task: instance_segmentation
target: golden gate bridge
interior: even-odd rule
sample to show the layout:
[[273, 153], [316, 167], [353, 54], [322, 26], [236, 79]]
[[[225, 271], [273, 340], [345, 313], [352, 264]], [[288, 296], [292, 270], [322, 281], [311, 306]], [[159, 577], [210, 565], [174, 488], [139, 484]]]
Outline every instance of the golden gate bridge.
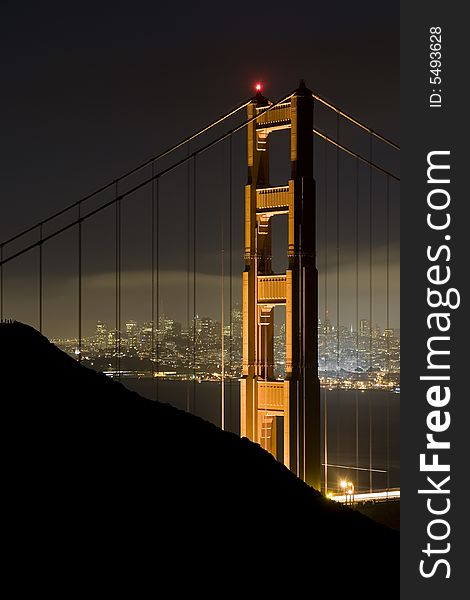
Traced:
[[[384, 326], [385, 357], [379, 372], [383, 388], [390, 374], [391, 288], [398, 284], [391, 272], [391, 219], [398, 195], [399, 176], [381, 161], [386, 152], [399, 152], [399, 146], [302, 84], [297, 89], [276, 101], [267, 100], [258, 84], [255, 96], [241, 103], [206, 126], [110, 182], [0, 243], [0, 317], [22, 318], [15, 273], [29, 268], [28, 280], [34, 290], [28, 301], [35, 305], [36, 322], [26, 319], [47, 335], [50, 319], [45, 318], [52, 299], [47, 292], [47, 269], [73, 246], [74, 260], [67, 263], [67, 275], [75, 281], [76, 358], [83, 360], [85, 292], [99, 294], [86, 281], [87, 240], [93, 224], [101, 233], [105, 214], [107, 229], [101, 240], [113, 253], [114, 373], [121, 378], [125, 246], [122, 239], [129, 222], [125, 217], [126, 203], [133, 214], [146, 205], [146, 229], [139, 228], [137, 237], [146, 236], [148, 295], [144, 302], [151, 326], [150, 348], [155, 394], [160, 400], [158, 388], [161, 365], [159, 331], [164, 286], [162, 265], [166, 253], [177, 251], [185, 257], [187, 343], [186, 354], [193, 371], [187, 394], [187, 411], [195, 397], [198, 377], [197, 316], [202, 310], [200, 287], [200, 223], [215, 217], [207, 207], [208, 188], [214, 183], [218, 224], [212, 237], [219, 245], [215, 253], [221, 257], [220, 336], [221, 427], [225, 427], [226, 379], [233, 380], [233, 303], [241, 296], [243, 304], [243, 359], [240, 377], [240, 431], [277, 457], [306, 482], [330, 495], [336, 484], [340, 501], [399, 497], [399, 491], [390, 487], [390, 455], [389, 406], [387, 402], [385, 464], [377, 465], [374, 457], [372, 407], [369, 400], [368, 431], [359, 431], [358, 386], [355, 390], [355, 457], [348, 465], [329, 462], [328, 418], [330, 389], [339, 383], [328, 379], [320, 390], [318, 374], [319, 324], [336, 338], [335, 348], [330, 348], [338, 379], [341, 375], [341, 313], [354, 314], [356, 371], [365, 334], [368, 338], [369, 379], [373, 376], [374, 313], [381, 312]], [[286, 181], [273, 185], [270, 174], [277, 172], [271, 158], [274, 133], [289, 132], [287, 163], [291, 170]], [[280, 305], [285, 311], [285, 371], [282, 378], [275, 374], [274, 338], [275, 312]], [[243, 200], [235, 186], [237, 158], [233, 149], [239, 143], [247, 144], [248, 181]], [[374, 300], [374, 255], [381, 247], [384, 266], [380, 268], [382, 302]], [[176, 246], [170, 249], [164, 241], [163, 211], [173, 209], [171, 224]], [[186, 189], [166, 196], [163, 183], [174, 176], [185, 184]], [[276, 243], [273, 222], [283, 215], [286, 247]], [[361, 438], [368, 438], [368, 467], [360, 466], [359, 447]], [[283, 273], [275, 268], [273, 255], [283, 253], [287, 260]], [[218, 173], [214, 153], [223, 154], [225, 178]], [[368, 326], [360, 333], [361, 302], [368, 313]], [[386, 485], [377, 490], [372, 481], [379, 474], [386, 474]], [[235, 231], [244, 223], [243, 246], [237, 245]], [[234, 270], [234, 261], [244, 257], [244, 269]], [[361, 471], [368, 473], [369, 485], [360, 484]], [[346, 302], [341, 290], [345, 276], [348, 280]], [[225, 332], [228, 328], [228, 347], [224, 347]], [[52, 254], [46, 249], [58, 243]], [[345, 133], [344, 125], [355, 133]], [[235, 293], [236, 281], [241, 293]], [[25, 258], [32, 260], [25, 268]]]

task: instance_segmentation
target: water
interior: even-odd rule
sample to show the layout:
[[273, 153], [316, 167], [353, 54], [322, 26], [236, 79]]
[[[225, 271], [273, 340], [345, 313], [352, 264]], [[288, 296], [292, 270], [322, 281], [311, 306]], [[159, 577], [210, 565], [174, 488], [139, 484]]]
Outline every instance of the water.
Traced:
[[[327, 436], [328, 464], [333, 466], [328, 466], [328, 490], [339, 491], [339, 480], [346, 479], [353, 481], [356, 490], [362, 491], [399, 487], [399, 438], [400, 394], [384, 391], [330, 390], [321, 389], [321, 418], [323, 426], [325, 401], [327, 409]], [[217, 425], [221, 424], [221, 384], [216, 382], [156, 381], [149, 378], [123, 378], [122, 382], [130, 389], [146, 397], [163, 401], [183, 410], [188, 407], [191, 412]], [[239, 381], [225, 382], [225, 429], [239, 434]], [[369, 472], [370, 467], [387, 473]], [[321, 443], [324, 464], [324, 434]], [[357, 466], [365, 471], [351, 468]], [[325, 474], [323, 466], [323, 480]]]
[[[400, 394], [384, 391], [336, 390], [331, 391], [322, 389], [322, 423], [324, 423], [325, 396], [326, 396], [327, 416], [328, 464], [352, 466], [357, 466], [367, 471], [360, 471], [332, 467], [328, 469], [328, 488], [337, 492], [338, 481], [343, 478], [351, 480], [359, 491], [399, 487], [400, 483], [399, 475], [400, 449], [399, 442]], [[369, 473], [369, 468], [386, 471], [389, 473]]]

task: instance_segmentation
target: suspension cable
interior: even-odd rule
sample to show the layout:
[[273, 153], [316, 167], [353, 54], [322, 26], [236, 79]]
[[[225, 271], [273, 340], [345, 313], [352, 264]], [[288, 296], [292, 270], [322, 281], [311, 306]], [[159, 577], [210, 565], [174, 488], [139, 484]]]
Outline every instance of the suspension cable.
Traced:
[[160, 182], [159, 178], [156, 178], [155, 183], [156, 202], [155, 211], [156, 226], [155, 239], [155, 248], [156, 254], [155, 258], [156, 268], [156, 296], [155, 300], [156, 304], [156, 327], [157, 325], [155, 366], [157, 371], [156, 388], [157, 399], [158, 399], [160, 382], [159, 376], [160, 370], [160, 335], [161, 331], [160, 322], [161, 321], [160, 314], [160, 226]]
[[360, 352], [359, 345], [359, 196], [359, 162], [356, 158], [356, 173], [355, 206], [355, 292], [356, 324], [356, 371], [359, 372], [359, 356]]
[[[57, 211], [42, 221], [42, 224], [46, 224], [74, 208], [115, 185], [116, 181], [120, 182], [151, 164], [167, 156], [183, 146], [187, 143], [197, 138], [233, 115], [248, 105], [250, 101], [246, 101], [219, 118], [215, 121], [177, 143], [128, 171], [123, 175], [116, 179], [104, 185], [71, 204]], [[25, 229], [4, 241], [1, 245], [6, 245], [29, 233], [38, 227], [41, 223], [37, 223]]]
[[[340, 377], [340, 252], [339, 248], [340, 244], [340, 216], [339, 193], [339, 180], [340, 176], [339, 163], [339, 116], [337, 113], [336, 133], [338, 144], [336, 148], [336, 213], [335, 217], [336, 223], [336, 311], [336, 377], [338, 382]], [[337, 426], [336, 431], [336, 448], [337, 462], [341, 461], [341, 437], [340, 433], [341, 427], [341, 396], [338, 383], [338, 387], [336, 391], [338, 414], [336, 421]]]
[[122, 331], [121, 308], [121, 301], [122, 299], [121, 294], [122, 290], [121, 285], [121, 230], [121, 202], [120, 199], [117, 203], [118, 217], [118, 250], [119, 248], [118, 257], [118, 361], [119, 371], [118, 376], [119, 382], [121, 379], [121, 341]]
[[[235, 127], [222, 134], [217, 138], [190, 153], [185, 157], [179, 160], [138, 184], [89, 212], [81, 218], [82, 222], [98, 213], [121, 200], [131, 195], [140, 189], [151, 183], [153, 179], [166, 175], [196, 156], [205, 152], [222, 141], [228, 138], [230, 135], [239, 131], [271, 110], [291, 97], [293, 93], [276, 101], [254, 116]], [[23, 254], [38, 246], [40, 242], [35, 242], [7, 257], [2, 259], [0, 265], [3, 265]], [[43, 243], [51, 239], [77, 225], [78, 221], [74, 220], [45, 237], [41, 238]], [[28, 230], [31, 231], [40, 225], [37, 224]], [[3, 245], [8, 243], [4, 241]]]
[[328, 142], [337, 147], [341, 150], [350, 155], [358, 159], [367, 165], [396, 180], [400, 182], [400, 178], [377, 164], [369, 160], [345, 146], [339, 143], [317, 129], [313, 129], [313, 133]]
[[155, 354], [155, 179], [153, 179], [155, 172], [155, 163], [153, 160], [151, 167], [152, 178], [150, 199], [151, 219], [150, 217], [151, 224], [150, 228], [151, 238], [151, 355], [152, 377], [152, 390], [154, 394], [154, 399], [158, 398], [156, 387], [156, 379]]
[[[386, 184], [386, 256], [386, 324], [387, 330], [390, 330], [390, 181], [387, 177]], [[388, 373], [390, 370], [390, 356], [389, 354], [390, 350], [389, 335], [387, 335], [387, 363], [386, 367]]]
[[[329, 464], [326, 466], [342, 469], [364, 471], [369, 471], [369, 469], [367, 468], [362, 467], [360, 468], [352, 467], [349, 465]], [[373, 469], [373, 472], [380, 473], [385, 473], [385, 470], [381, 469]]]
[[[187, 166], [187, 202], [186, 213], [187, 217], [186, 222], [186, 239], [187, 243], [186, 248], [187, 259], [186, 272], [186, 314], [187, 336], [186, 358], [186, 362], [189, 368], [190, 362], [190, 237], [191, 233], [190, 226], [191, 204], [191, 163], [188, 159]], [[186, 411], [190, 413], [190, 387], [189, 372], [186, 387]], [[190, 144], [188, 144], [188, 157], [190, 154]]]
[[346, 113], [315, 93], [312, 93], [312, 97], [330, 109], [337, 113], [338, 116], [341, 116], [354, 124], [376, 138], [397, 150], [400, 150], [400, 146], [394, 142], [382, 135], [378, 133], [350, 115]]
[[[328, 366], [328, 344], [329, 330], [327, 326], [328, 314], [328, 310], [327, 306], [328, 300], [328, 145], [325, 139], [324, 144], [324, 179], [325, 183], [324, 204], [324, 313], [325, 351], [325, 369], [327, 372]], [[324, 444], [325, 482], [325, 494], [328, 494], [328, 415], [327, 388], [325, 385], [324, 390]]]
[[221, 203], [221, 429], [225, 431], [225, 358], [224, 351], [225, 353], [224, 332], [224, 265], [224, 210], [223, 203]]
[[[387, 248], [386, 265], [386, 321], [387, 333], [386, 342], [387, 362], [386, 367], [387, 373], [387, 377], [390, 378], [390, 181], [387, 177], [386, 196], [386, 244]], [[386, 442], [387, 446], [386, 451], [387, 490], [388, 491], [390, 487], [390, 398], [388, 393], [387, 396]]]
[[115, 184], [115, 243], [115, 357], [116, 373], [119, 381], [121, 378], [121, 362], [120, 358], [121, 350], [121, 198], [118, 192], [118, 182], [116, 179]]
[[230, 134], [229, 141], [229, 322], [230, 326], [229, 333], [229, 370], [230, 374], [229, 383], [229, 416], [230, 430], [232, 423], [232, 399], [233, 377], [233, 363], [232, 359], [233, 347], [233, 318], [232, 314], [233, 310], [233, 288], [232, 284], [233, 268], [232, 245], [233, 247], [233, 230], [232, 215], [233, 207], [232, 184], [232, 152], [233, 136]]
[[[339, 379], [340, 365], [340, 166], [339, 149], [336, 145], [336, 304], [337, 344], [337, 354], [336, 358], [337, 376]], [[336, 133], [337, 139], [339, 144], [339, 114], [337, 114]]]
[[[372, 339], [373, 317], [373, 211], [373, 190], [372, 169], [369, 164], [369, 366], [372, 370], [372, 347], [373, 343]], [[369, 150], [370, 162], [372, 165], [372, 136], [370, 136], [370, 145]]]
[[[355, 293], [356, 325], [356, 373], [359, 374], [359, 196], [359, 162], [356, 158], [356, 172], [355, 217]], [[358, 390], [356, 384], [355, 391], [355, 452], [356, 474], [356, 488], [359, 489], [359, 474], [358, 470], [359, 466], [359, 411]]]
[[[114, 206], [115, 212], [114, 218], [115, 234], [115, 250], [114, 254], [115, 268], [115, 302], [114, 345], [114, 360], [116, 375], [118, 371], [118, 345], [117, 341], [118, 321], [118, 207], [117, 202]], [[117, 182], [115, 182], [115, 196], [118, 196]]]
[[78, 362], [82, 362], [82, 233], [81, 210], [81, 202], [78, 206], [78, 216], [79, 220], [78, 227]]
[[[373, 219], [372, 208], [373, 204], [372, 197], [372, 144], [373, 138], [371, 134], [369, 137], [369, 158], [370, 162], [369, 169], [369, 374], [372, 375], [372, 355], [373, 343], [372, 339], [373, 319], [373, 242], [372, 238], [373, 232]], [[369, 486], [371, 494], [373, 489], [372, 460], [372, 408], [371, 397], [369, 393]]]
[[[204, 128], [127, 172], [117, 179], [104, 185], [64, 208], [59, 210], [40, 222], [29, 227], [0, 243], [2, 249], [0, 266], [6, 263], [3, 257], [3, 247], [38, 228], [41, 223], [45, 224], [53, 220], [104, 191], [114, 185], [116, 181], [121, 181], [159, 159], [163, 158], [201, 135], [247, 106], [249, 101], [242, 104]], [[209, 143], [195, 152], [203, 152], [231, 134], [235, 133], [278, 105], [283, 103], [292, 97], [292, 93], [274, 102], [250, 119]], [[350, 118], [353, 122], [373, 135], [399, 149], [398, 146], [356, 120]], [[178, 161], [171, 166], [155, 176], [161, 176], [172, 170], [188, 159], [191, 155], [180, 161]], [[331, 108], [338, 111], [340, 115], [349, 118], [349, 116], [335, 108], [318, 95], [314, 94], [314, 98]], [[367, 163], [366, 159], [340, 144], [340, 149]], [[314, 133], [331, 143], [336, 144], [333, 140], [318, 130], [314, 130]], [[396, 176], [383, 169], [378, 165], [373, 164], [374, 168], [387, 174], [394, 179], [401, 180]], [[146, 181], [142, 185], [133, 188], [123, 195], [123, 197], [132, 193], [147, 183]], [[105, 203], [101, 208], [106, 208], [109, 203]], [[93, 215], [96, 211], [90, 211], [89, 216]], [[65, 230], [61, 228], [56, 233], [60, 233]], [[31, 244], [28, 249], [36, 246]], [[109, 204], [115, 203], [113, 199]], [[14, 258], [19, 254], [15, 253]]]
[[197, 311], [197, 217], [197, 197], [196, 190], [197, 186], [196, 171], [196, 156], [194, 156], [193, 161], [193, 411], [196, 405], [196, 380], [197, 370], [196, 366], [197, 346], [197, 329], [196, 325]]
[[39, 226], [39, 330], [41, 334], [43, 330], [43, 225], [42, 222]]
[[3, 294], [4, 290], [3, 285], [3, 274], [4, 276], [3, 269], [3, 243], [0, 247], [0, 320], [3, 321]]

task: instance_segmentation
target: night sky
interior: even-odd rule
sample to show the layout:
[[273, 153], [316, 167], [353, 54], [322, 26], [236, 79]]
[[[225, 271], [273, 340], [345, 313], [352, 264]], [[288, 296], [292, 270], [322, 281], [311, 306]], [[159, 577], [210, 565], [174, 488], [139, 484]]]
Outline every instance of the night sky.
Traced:
[[[90, 192], [200, 128], [253, 95], [253, 84], [262, 80], [265, 95], [274, 100], [294, 89], [302, 77], [310, 88], [390, 138], [399, 142], [399, 2], [275, 2], [224, 4], [218, 2], [186, 3], [130, 2], [3, 2], [0, 6], [1, 81], [0, 236], [2, 240]], [[197, 313], [218, 317], [222, 221], [225, 217], [224, 242], [227, 253], [228, 142], [198, 159], [197, 184], [198, 213], [197, 222]], [[186, 318], [187, 166], [161, 181], [160, 311], [184, 322]], [[123, 203], [123, 285], [122, 318], [149, 319], [150, 188]], [[114, 215], [113, 208], [100, 216], [93, 225], [84, 225], [84, 269], [83, 302], [85, 334], [91, 332], [97, 319], [114, 322]], [[71, 232], [44, 248], [44, 329], [51, 336], [76, 335], [76, 232]], [[354, 285], [353, 242], [354, 161], [341, 160], [341, 320], [349, 325], [356, 316], [350, 301]], [[37, 324], [37, 252], [4, 268], [4, 315]], [[385, 326], [385, 180], [374, 174], [374, 320]], [[246, 180], [244, 131], [233, 139], [233, 246], [234, 304], [239, 300], [239, 281], [242, 268], [243, 186]], [[368, 228], [367, 221], [368, 171], [361, 167], [360, 318], [369, 317]], [[398, 327], [398, 185], [390, 183], [390, 281], [391, 325]], [[330, 317], [335, 315], [334, 219], [328, 225], [331, 258], [327, 268]], [[324, 211], [325, 181], [318, 181], [318, 201], [320, 286], [324, 285], [324, 238], [320, 232]], [[289, 174], [282, 171], [282, 140], [273, 150], [272, 183], [282, 183]], [[335, 150], [327, 150], [329, 201], [334, 205]], [[340, 138], [367, 155], [368, 141], [343, 128]], [[374, 158], [398, 174], [399, 160], [376, 145]], [[324, 173], [325, 145], [316, 141], [316, 169]], [[325, 130], [335, 136], [335, 120], [319, 111]], [[320, 315], [323, 311], [324, 288], [320, 287]]]

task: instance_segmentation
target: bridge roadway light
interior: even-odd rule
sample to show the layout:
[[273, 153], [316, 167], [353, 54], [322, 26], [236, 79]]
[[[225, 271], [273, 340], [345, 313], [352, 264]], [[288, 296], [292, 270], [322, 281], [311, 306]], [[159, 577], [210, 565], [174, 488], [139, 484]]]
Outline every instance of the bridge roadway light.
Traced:
[[340, 481], [340, 487], [343, 491], [346, 505], [347, 504], [353, 504], [354, 500], [354, 486], [353, 482], [344, 479]]
[[346, 493], [346, 500], [348, 504], [348, 495], [349, 497], [349, 503], [352, 504], [354, 503], [354, 486], [353, 482], [348, 482], [348, 487]]

